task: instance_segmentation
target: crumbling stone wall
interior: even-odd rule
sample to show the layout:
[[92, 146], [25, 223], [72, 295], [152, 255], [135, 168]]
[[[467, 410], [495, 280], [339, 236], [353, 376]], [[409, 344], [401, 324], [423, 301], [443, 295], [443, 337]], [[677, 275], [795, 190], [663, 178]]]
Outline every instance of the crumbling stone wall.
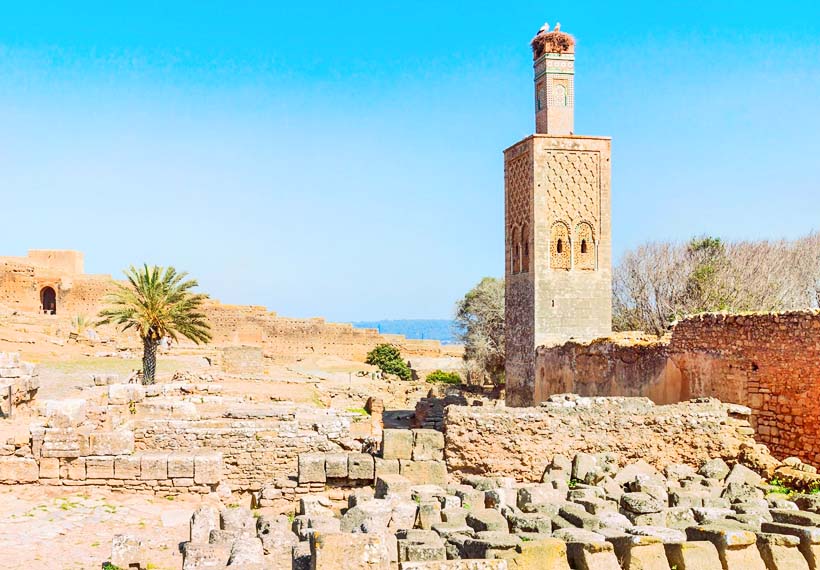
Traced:
[[264, 482], [286, 479], [297, 471], [298, 454], [314, 452], [337, 452], [354, 449], [361, 450], [361, 441], [372, 436], [372, 426], [370, 420], [353, 413], [335, 410], [298, 409], [291, 405], [287, 409], [245, 410], [238, 409], [227, 414], [232, 417], [195, 420], [165, 419], [152, 418], [132, 421], [136, 450], [170, 451], [207, 449], [221, 452], [224, 459], [224, 479], [236, 488], [258, 490]]
[[536, 403], [554, 393], [573, 392], [583, 395], [623, 395], [646, 396], [658, 403], [671, 403], [695, 397], [707, 396], [748, 406], [752, 411], [750, 423], [756, 428], [757, 440], [768, 445], [776, 457], [795, 456], [808, 463], [820, 466], [820, 366], [820, 313], [812, 310], [779, 314], [730, 315], [708, 314], [685, 319], [677, 324], [668, 338], [651, 343], [643, 342], [628, 344], [616, 339], [605, 339], [586, 344], [570, 343], [560, 347], [539, 347], [536, 356], [537, 385], [533, 395]]
[[445, 459], [449, 472], [461, 476], [473, 474], [490, 474], [515, 477], [519, 481], [538, 481], [554, 455], [574, 456], [578, 452], [595, 453], [611, 452], [617, 454], [621, 464], [641, 459], [659, 468], [672, 463], [683, 463], [696, 466], [713, 457], [733, 458], [738, 456], [741, 445], [754, 443], [750, 436], [754, 433], [747, 420], [748, 408], [723, 404], [715, 400], [658, 406], [645, 398], [582, 398], [571, 396], [558, 396], [538, 407], [508, 408], [449, 406], [445, 413]]

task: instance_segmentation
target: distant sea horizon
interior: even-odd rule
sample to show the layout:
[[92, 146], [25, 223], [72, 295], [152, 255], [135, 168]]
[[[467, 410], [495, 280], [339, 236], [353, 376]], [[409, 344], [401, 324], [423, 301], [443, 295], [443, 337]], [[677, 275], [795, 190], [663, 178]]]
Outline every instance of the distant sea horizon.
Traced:
[[358, 321], [352, 323], [354, 327], [378, 329], [381, 334], [396, 334], [403, 335], [409, 339], [430, 340], [438, 340], [444, 344], [454, 344], [458, 342], [455, 335], [455, 322], [451, 319], [385, 319], [376, 321]]

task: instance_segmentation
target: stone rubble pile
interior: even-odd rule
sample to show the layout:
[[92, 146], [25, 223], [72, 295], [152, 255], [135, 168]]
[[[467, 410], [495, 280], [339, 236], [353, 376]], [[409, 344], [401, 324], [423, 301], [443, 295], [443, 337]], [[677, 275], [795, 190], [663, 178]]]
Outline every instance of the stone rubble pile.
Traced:
[[[190, 542], [184, 545], [184, 570], [218, 569], [293, 569], [509, 570], [815, 570], [820, 567], [820, 494], [785, 495], [739, 461], [731, 466], [722, 459], [710, 459], [697, 469], [683, 464], [669, 464], [660, 472], [642, 460], [619, 468], [618, 457], [611, 453], [578, 453], [571, 459], [556, 454], [538, 483], [522, 483], [508, 477], [466, 476], [457, 484], [447, 484], [434, 471], [405, 467], [415, 461], [426, 466], [440, 461], [444, 443], [426, 430], [384, 430], [380, 456], [365, 465], [375, 484], [351, 491], [343, 508], [325, 496], [304, 495], [295, 516], [257, 516], [245, 508], [200, 508], [192, 517]], [[299, 478], [329, 480], [362, 468], [362, 454], [349, 454], [346, 459], [323, 453], [300, 458]], [[387, 461], [398, 469], [386, 470], [378, 464]]]

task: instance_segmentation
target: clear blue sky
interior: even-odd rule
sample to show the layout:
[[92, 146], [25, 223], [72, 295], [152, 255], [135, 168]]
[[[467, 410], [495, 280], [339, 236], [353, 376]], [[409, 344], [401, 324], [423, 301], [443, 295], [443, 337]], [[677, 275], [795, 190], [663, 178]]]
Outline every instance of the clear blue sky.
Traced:
[[117, 274], [130, 263], [172, 264], [197, 276], [205, 290], [225, 302], [261, 304], [288, 316], [324, 316], [336, 320], [449, 317], [454, 301], [483, 276], [503, 274], [503, 149], [534, 130], [529, 40], [545, 19], [577, 36], [576, 133], [613, 136], [613, 226], [615, 255], [641, 242], [710, 233], [730, 238], [798, 236], [820, 225], [820, 2], [322, 2], [300, 4], [265, 2], [5, 2], [0, 16], [0, 254], [21, 255], [29, 248], [73, 248], [86, 252], [86, 271]]

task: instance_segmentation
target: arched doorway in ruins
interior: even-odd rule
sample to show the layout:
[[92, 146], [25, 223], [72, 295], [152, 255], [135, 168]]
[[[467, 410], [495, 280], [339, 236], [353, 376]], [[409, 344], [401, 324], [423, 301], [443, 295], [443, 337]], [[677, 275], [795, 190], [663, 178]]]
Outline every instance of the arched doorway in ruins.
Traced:
[[40, 293], [41, 307], [43, 312], [47, 314], [56, 314], [56, 293], [53, 287], [47, 286], [41, 289]]

